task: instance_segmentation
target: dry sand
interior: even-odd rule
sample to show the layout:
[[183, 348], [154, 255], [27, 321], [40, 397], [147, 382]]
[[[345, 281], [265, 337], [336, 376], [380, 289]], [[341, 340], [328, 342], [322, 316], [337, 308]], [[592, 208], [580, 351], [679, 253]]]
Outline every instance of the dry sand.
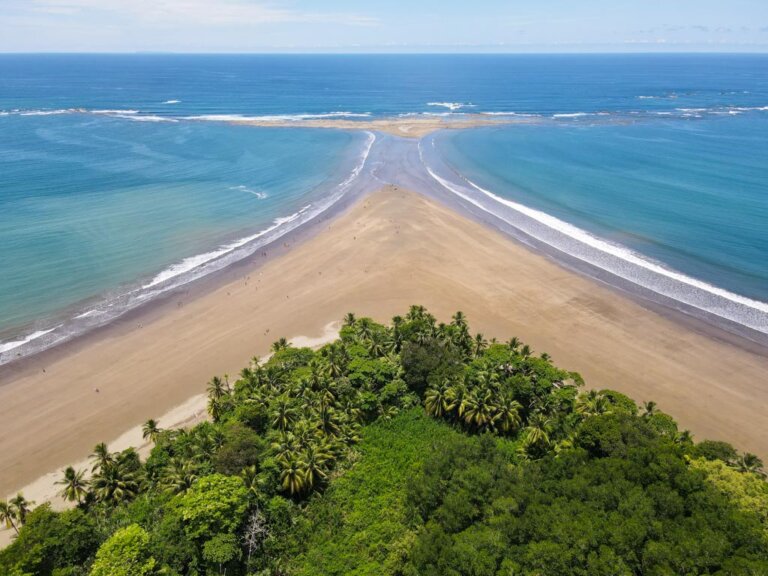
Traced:
[[486, 126], [518, 124], [529, 124], [535, 122], [541, 122], [541, 119], [507, 116], [494, 117], [477, 114], [469, 114], [459, 118], [451, 118], [436, 116], [392, 118], [376, 120], [314, 119], [302, 120], [233, 120], [229, 123], [260, 127], [281, 127], [318, 128], [352, 130], [372, 130], [410, 138], [420, 138], [435, 131], [447, 129], [465, 129]]
[[[389, 187], [362, 200], [311, 239], [234, 281], [168, 312], [113, 327], [43, 365], [33, 358], [0, 387], [0, 494], [8, 494], [71, 463], [82, 461], [97, 442], [124, 437], [118, 444], [130, 443], [142, 421], [160, 417], [162, 427], [183, 421], [201, 410], [200, 395], [211, 375], [238, 372], [256, 354], [264, 355], [277, 337], [304, 334], [303, 345], [315, 345], [327, 339], [330, 324], [350, 311], [382, 321], [406, 312], [409, 304], [424, 304], [443, 321], [459, 308], [468, 315], [472, 328], [502, 339], [517, 335], [539, 352], [548, 351], [559, 366], [581, 372], [590, 387], [610, 387], [628, 393], [639, 401], [652, 399], [700, 438], [728, 439], [741, 449], [767, 456], [768, 358], [692, 330], [643, 307], [608, 288], [574, 274], [489, 229], [419, 195]], [[162, 415], [181, 404], [164, 422]]]

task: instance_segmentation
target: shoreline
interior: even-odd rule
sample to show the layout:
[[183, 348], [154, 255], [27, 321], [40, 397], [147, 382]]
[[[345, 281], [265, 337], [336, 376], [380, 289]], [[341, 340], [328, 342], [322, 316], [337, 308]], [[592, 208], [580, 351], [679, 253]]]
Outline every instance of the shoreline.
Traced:
[[[359, 314], [371, 315], [369, 309], [378, 310], [383, 306], [393, 314], [403, 311], [410, 304], [422, 301], [428, 306], [446, 308], [445, 300], [455, 302], [456, 298], [444, 294], [444, 298], [436, 298], [418, 289], [418, 278], [413, 278], [413, 269], [409, 275], [416, 284], [412, 286], [406, 278], [405, 285], [408, 289], [389, 295], [379, 292], [386, 289], [378, 287], [379, 295], [374, 298], [363, 290], [345, 290], [350, 299], [344, 301], [343, 308], [337, 297], [320, 287], [312, 286], [312, 282], [286, 284], [282, 271], [285, 266], [292, 266], [290, 261], [299, 258], [304, 265], [311, 265], [312, 259], [301, 258], [301, 254], [318, 252], [317, 243], [325, 243], [321, 259], [333, 263], [337, 277], [332, 283], [338, 290], [345, 281], [343, 258], [329, 252], [328, 238], [340, 233], [335, 230], [339, 226], [344, 227], [347, 234], [355, 229], [355, 225], [365, 227], [363, 215], [370, 204], [384, 205], [387, 210], [397, 212], [402, 209], [391, 197], [402, 196], [405, 207], [413, 203], [425, 214], [436, 213], [461, 229], [470, 228], [477, 234], [492, 238], [497, 245], [508, 248], [508, 254], [499, 255], [499, 260], [514, 257], [534, 261], [538, 267], [547, 269], [548, 273], [556, 271], [559, 278], [564, 281], [564, 286], [552, 287], [552, 290], [567, 290], [570, 283], [585, 285], [591, 290], [603, 294], [588, 305], [589, 314], [599, 316], [608, 310], [602, 300], [616, 300], [653, 319], [647, 322], [660, 322], [673, 327], [674, 331], [697, 340], [705, 340], [709, 346], [726, 351], [731, 355], [743, 356], [751, 360], [751, 365], [745, 366], [744, 373], [759, 367], [768, 368], [768, 354], [760, 347], [751, 350], [730, 337], [718, 333], [714, 328], [697, 324], [695, 319], [685, 324], [665, 313], [660, 314], [646, 306], [641, 306], [612, 287], [604, 286], [581, 275], [568, 270], [545, 255], [537, 254], [529, 248], [510, 241], [506, 235], [486, 225], [481, 227], [472, 217], [468, 219], [444, 205], [435, 203], [418, 194], [400, 191], [393, 186], [357, 200], [347, 199], [348, 206], [339, 206], [334, 214], [317, 221], [312, 229], [305, 229], [292, 235], [288, 242], [278, 248], [262, 263], [256, 258], [239, 261], [220, 275], [216, 274], [186, 288], [184, 297], [189, 302], [179, 309], [174, 302], [176, 295], [172, 295], [130, 313], [116, 322], [57, 347], [10, 366], [1, 372], [6, 383], [0, 389], [0, 399], [4, 396], [5, 412], [2, 416], [6, 446], [20, 439], [17, 434], [8, 437], [13, 430], [24, 429], [38, 418], [29, 418], [20, 424], [14, 415], [18, 412], [19, 404], [26, 404], [27, 412], [39, 408], [40, 398], [31, 401], [19, 397], [21, 390], [31, 395], [44, 393], [40, 388], [49, 388], [51, 379], [56, 378], [57, 368], [62, 365], [68, 369], [65, 373], [70, 377], [77, 374], [96, 379], [85, 382], [70, 379], [67, 384], [78, 388], [84, 406], [78, 406], [76, 411], [86, 418], [93, 409], [102, 415], [84, 429], [77, 425], [80, 419], [66, 413], [66, 408], [48, 401], [38, 419], [44, 419], [57, 413], [66, 417], [58, 424], [65, 428], [74, 428], [74, 435], [55, 440], [55, 449], [45, 448], [42, 438], [32, 450], [17, 451], [17, 458], [23, 455], [33, 457], [35, 461], [21, 466], [21, 462], [3, 462], [3, 493], [10, 493], [42, 475], [50, 472], [51, 468], [65, 466], [70, 462], [80, 460], [89, 448], [106, 437], [115, 437], [151, 417], [158, 417], [157, 413], [179, 405], [200, 392], [208, 378], [216, 374], [239, 370], [255, 352], [265, 351], [270, 342], [287, 333], [312, 335], [332, 321], [338, 320], [345, 311], [353, 310]], [[229, 343], [226, 338], [241, 336], [245, 330], [254, 336], [258, 333], [260, 343], [247, 346], [250, 351], [247, 357], [243, 355], [244, 346], [242, 340], [234, 347], [239, 349], [239, 356], [230, 354], [228, 361], [211, 361], [212, 355], [192, 370], [185, 373], [195, 377], [191, 383], [175, 387], [172, 395], [167, 389], [162, 395], [157, 388], [161, 383], [179, 379], [173, 374], [179, 366], [162, 366], [163, 359], [145, 348], [137, 351], [135, 346], [146, 340], [142, 333], [146, 328], [163, 337], [154, 341], [165, 347], [164, 351], [175, 355], [177, 360], [168, 360], [169, 364], [188, 361], [188, 353], [178, 348], [184, 344], [167, 340], [178, 330], [183, 330], [176, 324], [197, 325], [197, 312], [207, 312], [204, 337], [196, 341], [197, 345], [205, 346], [216, 357]], [[211, 313], [211, 309], [218, 307], [232, 314], [226, 300], [236, 289], [239, 294], [239, 308], [278, 308], [271, 316], [285, 324], [278, 332], [275, 322], [271, 321], [258, 328], [236, 325], [226, 325], [222, 335], [217, 334], [218, 316]], [[112, 414], [109, 407], [100, 409], [95, 401], [101, 401], [103, 394], [93, 394], [93, 382], [102, 376], [108, 376], [123, 397], [114, 397], [114, 409], [139, 395], [151, 393], [151, 398], [120, 410], [125, 413], [119, 419]], [[130, 377], [114, 373], [116, 368], [112, 363], [116, 361], [121, 369], [133, 369], [132, 364], [148, 354], [155, 366], [161, 372], [163, 377], [156, 376], [150, 385], [139, 391], [134, 390]], [[291, 295], [292, 290], [297, 290], [319, 306], [330, 301], [336, 302], [335, 309], [325, 308], [319, 312], [315, 309], [311, 318], [304, 318], [294, 310]], [[408, 232], [420, 239], [425, 231], [419, 222], [409, 221], [408, 214], [399, 214], [404, 218], [401, 223], [391, 220], [387, 233], [377, 239], [382, 242], [397, 242], [401, 226], [407, 225], [414, 229]], [[738, 445], [764, 454], [768, 452], [765, 439], [749, 438], [750, 434], [743, 431], [730, 439]], [[396, 250], [390, 255], [391, 263], [385, 263], [377, 259], [366, 261], [364, 271], [356, 270], [356, 281], [365, 285], [365, 276], [372, 272], [371, 267], [381, 265], [391, 270], [402, 259]], [[269, 294], [262, 296], [254, 293], [248, 288], [247, 276], [262, 276], [266, 271], [270, 276]], [[498, 329], [498, 321], [473, 322], [477, 329], [486, 330], [486, 322], [495, 325], [497, 330], [486, 335], [504, 338], [515, 334], [510, 331]], [[340, 243], [338, 238], [334, 238], [335, 245], [345, 253], [356, 247], [357, 236], [352, 233], [352, 238]], [[666, 399], [663, 395], [652, 398], [686, 425], [690, 424], [672, 409], [668, 408]], [[482, 289], [472, 287], [471, 278], [462, 276], [458, 286], [472, 294]], [[60, 399], [68, 394], [60, 383], [50, 388], [44, 394], [53, 394]], [[419, 246], [399, 246], [412, 258], [423, 265], [418, 257]], [[542, 312], [538, 308], [545, 305], [532, 300], [529, 304], [529, 312], [534, 317]], [[370, 248], [378, 257], [382, 256], [381, 248], [368, 236], [371, 246], [363, 245], [363, 250]], [[602, 387], [611, 387], [611, 382], [601, 378], [589, 384]], [[420, 265], [418, 269], [419, 273], [440, 274], [429, 266]], [[670, 355], [681, 346], [671, 339], [668, 343]], [[450, 262], [450, 253], [441, 256], [452, 266], [457, 265], [461, 268], [464, 264]], [[307, 272], [288, 270], [293, 280], [297, 274], [305, 277]], [[317, 263], [311, 277], [322, 278], [323, 270], [316, 270]], [[516, 333], [524, 340], [530, 339], [524, 329]], [[574, 320], [563, 315], [562, 323], [569, 326]], [[567, 369], [584, 370], [578, 366], [562, 363]], [[456, 278], [445, 278], [446, 285], [455, 284]], [[684, 370], [698, 370], [697, 366], [680, 366]], [[100, 357], [100, 351], [108, 350], [111, 354], [106, 357]], [[551, 325], [545, 328], [558, 332], [560, 327]], [[82, 440], [83, 433], [92, 435], [87, 442]], [[387, 319], [387, 315], [373, 314], [377, 319]], [[744, 397], [743, 401], [750, 405], [755, 400]], [[544, 349], [551, 352], [552, 346], [544, 342]], [[492, 297], [485, 305], [491, 306], [495, 303]], [[754, 386], [759, 389], [759, 380], [753, 379]], [[114, 357], [115, 350], [126, 356]], [[485, 260], [485, 265], [494, 266], [494, 262]], [[556, 344], [561, 339], [550, 336]], [[47, 429], [48, 425], [41, 426], [38, 422], [38, 428]], [[296, 304], [306, 310], [306, 304]], [[255, 284], [261, 283], [262, 278], [257, 278]], [[669, 394], [676, 395], [675, 390], [669, 390]], [[763, 427], [757, 422], [754, 429]], [[442, 231], [450, 235], [452, 229]], [[284, 294], [281, 302], [277, 294]], [[563, 356], [563, 351], [558, 351], [557, 356]], [[8, 475], [15, 467], [17, 472]], [[231, 316], [236, 323], [238, 316]], [[115, 433], [103, 433], [110, 429]], [[720, 434], [727, 440], [728, 434]], [[540, 343], [536, 348], [542, 350]], [[399, 305], [393, 306], [395, 300]]]
[[[252, 120], [231, 120], [231, 124], [275, 127], [324, 128], [367, 132], [370, 138], [350, 176], [335, 187], [335, 194], [322, 198], [330, 201], [311, 210], [306, 220], [301, 215], [311, 204], [285, 220], [289, 228], [268, 234], [277, 224], [256, 233], [242, 244], [246, 256], [237, 256], [238, 249], [188, 270], [178, 282], [172, 277], [169, 286], [158, 285], [159, 293], [130, 291], [117, 298], [115, 308], [105, 300], [93, 297], [101, 310], [94, 320], [82, 320], [98, 309], [75, 316], [60, 315], [57, 321], [43, 321], [29, 325], [17, 334], [21, 340], [38, 334], [42, 337], [0, 353], [0, 388], [6, 367], [16, 365], [27, 357], [63, 347], [70, 341], [132, 317], [135, 310], [178, 296], [180, 305], [197, 284], [219, 285], [227, 278], [228, 270], [260, 260], [258, 252], [267, 253], [294, 236], [304, 238], [303, 231], [341, 212], [357, 199], [385, 185], [395, 185], [420, 192], [480, 222], [493, 227], [571, 270], [607, 285], [649, 307], [680, 317], [683, 323], [692, 324], [692, 318], [704, 323], [702, 330], [716, 329], [712, 333], [755, 350], [768, 349], [768, 303], [753, 300], [698, 280], [618, 245], [613, 245], [590, 233], [544, 213], [519, 204], [481, 188], [453, 169], [435, 151], [435, 138], [423, 137], [436, 131], [494, 125], [531, 123], [530, 118], [488, 119], [468, 114], [460, 120], [445, 117], [356, 120], [333, 119], [256, 122]], [[290, 222], [295, 215], [300, 221], [294, 227]], [[177, 261], [164, 270], [178, 266]], [[220, 252], [221, 246], [210, 250]]]
[[[162, 429], [176, 429], [190, 427], [208, 419], [206, 394], [202, 393], [193, 396], [166, 411], [156, 419]], [[43, 475], [19, 489], [14, 490], [8, 494], [9, 499], [16, 492], [22, 492], [27, 499], [38, 505], [45, 502], [50, 504], [55, 511], [70, 508], [74, 505], [60, 497], [60, 488], [56, 482], [61, 478], [62, 468]], [[142, 424], [138, 424], [106, 443], [112, 452], [119, 452], [133, 447], [142, 459], [148, 457], [153, 447], [153, 443], [143, 438]], [[316, 348], [334, 340], [338, 335], [341, 322], [333, 322], [328, 324], [320, 335], [316, 337], [300, 335], [288, 339], [294, 346]], [[86, 470], [86, 478], [90, 477], [91, 461], [87, 456], [77, 462], [69, 464], [77, 470]], [[12, 530], [0, 526], [0, 549], [10, 543], [13, 534]]]

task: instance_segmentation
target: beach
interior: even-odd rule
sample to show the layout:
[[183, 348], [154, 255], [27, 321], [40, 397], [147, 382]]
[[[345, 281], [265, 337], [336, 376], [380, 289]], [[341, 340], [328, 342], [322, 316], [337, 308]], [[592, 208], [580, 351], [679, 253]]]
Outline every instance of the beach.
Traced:
[[228, 274], [226, 282], [189, 299], [177, 294], [100, 331], [5, 368], [0, 373], [0, 494], [11, 494], [47, 474], [84, 459], [97, 442], [114, 440], [150, 418], [160, 418], [161, 428], [175, 423], [162, 421], [163, 414], [186, 403], [199, 418], [203, 403], [189, 400], [202, 393], [211, 376], [229, 374], [230, 380], [255, 356], [265, 356], [274, 340], [302, 335], [299, 345], [318, 345], [347, 311], [381, 321], [406, 312], [411, 304], [423, 304], [443, 322], [459, 309], [467, 313], [472, 329], [503, 340], [516, 335], [539, 353], [548, 352], [559, 366], [582, 373], [589, 387], [618, 389], [639, 401], [653, 400], [699, 439], [723, 439], [762, 456], [768, 455], [767, 422], [768, 389], [763, 385], [768, 362], [764, 350], [739, 346], [735, 339], [718, 339], [717, 332], [677, 321], [565, 268], [496, 231], [419, 194], [390, 185], [358, 201], [301, 243], [284, 242], [282, 253], [262, 264], [241, 264]]

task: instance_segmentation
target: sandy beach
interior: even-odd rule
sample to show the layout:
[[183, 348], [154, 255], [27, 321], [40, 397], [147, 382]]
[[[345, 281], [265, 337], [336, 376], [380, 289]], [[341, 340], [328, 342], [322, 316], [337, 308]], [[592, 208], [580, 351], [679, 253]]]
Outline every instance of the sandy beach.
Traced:
[[436, 131], [448, 129], [452, 130], [516, 124], [531, 124], [542, 120], [527, 117], [501, 116], [497, 117], [478, 114], [467, 114], [459, 118], [450, 118], [443, 116], [433, 116], [390, 118], [370, 120], [325, 119], [289, 120], [254, 120], [250, 119], [238, 120], [230, 120], [228, 123], [258, 127], [278, 127], [317, 128], [351, 130], [376, 131], [407, 138], [421, 138]]
[[[138, 315], [67, 347], [65, 353], [36, 356], [0, 375], [0, 495], [11, 494], [41, 477], [83, 460], [97, 442], [118, 438], [143, 423], [187, 402], [191, 410], [201, 410], [191, 398], [202, 393], [210, 376], [228, 373], [234, 376], [255, 355], [265, 355], [276, 338], [305, 335], [297, 344], [315, 345], [327, 338], [330, 324], [349, 312], [385, 321], [418, 302], [445, 321], [459, 308], [467, 314], [473, 329], [503, 339], [516, 335], [540, 353], [547, 351], [561, 367], [581, 372], [590, 387], [609, 387], [628, 393], [638, 401], [653, 400], [699, 438], [727, 439], [741, 449], [768, 456], [766, 423], [768, 357], [673, 321], [607, 288], [567, 270], [497, 232], [420, 195], [390, 186], [363, 198], [310, 239], [286, 249], [283, 254], [254, 269], [238, 268], [236, 279], [184, 304]], [[175, 423], [161, 420], [161, 427]]]

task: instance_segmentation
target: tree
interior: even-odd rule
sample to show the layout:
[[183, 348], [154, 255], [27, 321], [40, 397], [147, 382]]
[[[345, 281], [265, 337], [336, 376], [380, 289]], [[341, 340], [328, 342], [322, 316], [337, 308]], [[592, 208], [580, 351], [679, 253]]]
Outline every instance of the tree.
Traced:
[[223, 534], [218, 534], [203, 544], [203, 558], [209, 562], [218, 566], [218, 574], [222, 575], [226, 575], [226, 570], [225, 565], [240, 557], [240, 550], [237, 539], [234, 534], [225, 533]]
[[90, 457], [94, 463], [91, 471], [94, 472], [100, 468], [102, 468], [110, 462], [113, 461], [113, 457], [108, 448], [107, 443], [101, 442], [95, 446]]
[[159, 427], [157, 421], [153, 419], [149, 419], [143, 424], [142, 431], [143, 439], [149, 439], [152, 443], [156, 443], [158, 437], [162, 430]]
[[156, 561], [150, 554], [148, 533], [138, 525], [133, 524], [118, 530], [99, 548], [90, 576], [148, 576], [156, 573]]
[[289, 349], [290, 345], [286, 338], [282, 337], [272, 344], [271, 350], [274, 354], [284, 350]]
[[185, 530], [189, 538], [207, 540], [213, 535], [223, 533], [234, 533], [240, 525], [248, 505], [248, 491], [239, 477], [235, 476], [225, 476], [221, 474], [214, 474], [200, 478], [187, 492], [176, 496], [172, 504], [183, 518], [185, 525]]
[[125, 461], [109, 461], [94, 474], [91, 480], [91, 485], [97, 500], [115, 506], [125, 501], [131, 500], [138, 495], [140, 487], [138, 473], [132, 469], [129, 463]]
[[16, 523], [17, 517], [16, 510], [12, 503], [2, 499], [0, 502], [0, 522], [4, 523], [7, 529], [13, 528], [18, 536], [19, 531]]
[[642, 416], [646, 418], [655, 415], [658, 411], [658, 407], [655, 401], [647, 401], [643, 403], [643, 412]]
[[351, 313], [347, 313], [344, 317], [343, 324], [346, 327], [353, 327], [356, 321], [356, 317], [355, 314], [350, 312]]
[[24, 525], [26, 521], [27, 516], [31, 510], [31, 506], [35, 503], [25, 499], [22, 493], [19, 493], [8, 502], [15, 512], [15, 517], [19, 525]]
[[179, 458], [172, 458], [169, 463], [163, 470], [160, 480], [160, 484], [170, 493], [175, 494], [186, 492], [194, 483], [198, 478], [196, 467], [193, 462]]
[[60, 493], [63, 498], [70, 502], [76, 502], [80, 505], [87, 492], [89, 482], [84, 479], [85, 471], [81, 470], [76, 471], [71, 465], [65, 469], [62, 479], [55, 483], [63, 487]]
[[744, 472], [755, 473], [760, 475], [764, 475], [763, 468], [763, 463], [761, 459], [752, 453], [745, 453], [735, 461], [735, 466], [739, 471]]

